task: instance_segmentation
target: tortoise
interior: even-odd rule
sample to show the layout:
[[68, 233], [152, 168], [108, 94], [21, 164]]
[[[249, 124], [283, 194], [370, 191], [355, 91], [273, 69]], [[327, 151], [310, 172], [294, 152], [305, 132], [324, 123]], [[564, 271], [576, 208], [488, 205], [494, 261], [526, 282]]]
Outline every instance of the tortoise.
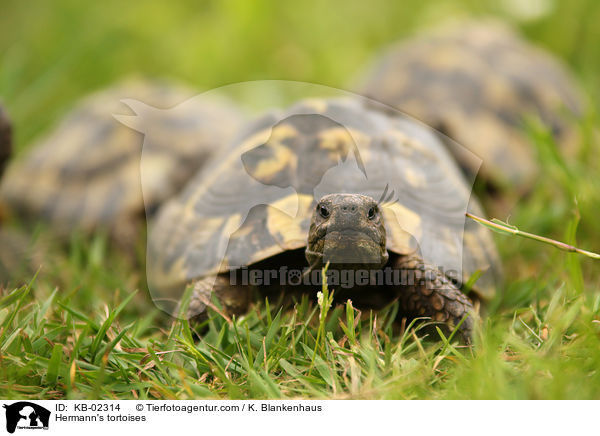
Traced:
[[[0, 203], [0, 289], [13, 278], [23, 269], [27, 267], [32, 255], [29, 251], [31, 241], [28, 235], [14, 228], [8, 228], [3, 225], [4, 217], [5, 213], [2, 209], [2, 205]], [[2, 175], [5, 166], [12, 154], [12, 124], [7, 113], [1, 105], [0, 108], [0, 179]]]
[[[0, 106], [0, 180], [1, 180], [5, 167], [12, 153], [12, 124], [5, 110], [1, 104]], [[0, 202], [0, 223], [1, 223], [5, 214], [4, 209]]]
[[[253, 293], [306, 292], [321, 290], [321, 268], [327, 264], [327, 280], [339, 299], [351, 298], [356, 306], [378, 309], [398, 298], [405, 317], [427, 316], [452, 329], [460, 324], [460, 331], [468, 338], [473, 327], [472, 306], [493, 298], [501, 272], [495, 245], [487, 228], [465, 222], [465, 211], [479, 212], [480, 208], [455, 161], [434, 133], [421, 123], [402, 115], [394, 116], [368, 106], [361, 98], [306, 99], [284, 110], [274, 110], [255, 120], [229, 150], [228, 155], [194, 177], [180, 194], [163, 204], [149, 225], [147, 265], [148, 284], [154, 301], [162, 310], [198, 321], [206, 318], [206, 307], [214, 305], [213, 296], [217, 297], [226, 316], [246, 312]], [[463, 291], [466, 279], [478, 271], [482, 274], [468, 297]], [[182, 303], [185, 289], [192, 290], [187, 310]], [[361, 275], [361, 281], [342, 278]]]
[[[359, 93], [408, 113], [453, 139], [479, 156], [483, 161], [480, 170], [481, 180], [492, 190], [508, 190], [522, 194], [528, 192], [539, 171], [533, 146], [523, 125], [536, 119], [544, 124], [567, 155], [576, 149], [577, 135], [574, 122], [581, 112], [582, 97], [567, 69], [548, 53], [523, 40], [505, 24], [491, 20], [478, 22], [467, 21], [452, 24], [416, 36], [392, 47], [376, 60], [358, 87]], [[451, 142], [451, 150], [465, 171], [476, 175], [481, 161], [472, 160]]]
[[8, 116], [1, 104], [0, 106], [0, 177], [2, 176], [5, 166], [12, 152], [12, 125]]
[[[0, 179], [1, 177], [6, 163], [11, 155], [12, 149], [12, 125], [4, 108], [0, 104]], [[7, 250], [6, 248], [12, 240], [9, 234], [6, 234], [2, 226], [3, 216], [4, 214], [0, 204], [0, 286], [4, 283], [9, 275], [10, 265], [10, 260], [14, 257], [14, 253], [10, 252], [13, 250]]]
[[[0, 190], [0, 199], [12, 213], [24, 218], [47, 221], [58, 235], [66, 235], [74, 229], [90, 231], [102, 228], [108, 229], [118, 242], [127, 247], [136, 239], [145, 210], [152, 213], [161, 202], [179, 190], [191, 175], [201, 167], [213, 154], [227, 143], [244, 119], [243, 112], [227, 99], [189, 98], [197, 94], [191, 89], [171, 81], [143, 79], [129, 79], [84, 98], [55, 129], [33, 146], [27, 154], [8, 168]], [[124, 111], [122, 100], [133, 110], [134, 115], [114, 115]], [[139, 167], [142, 156], [144, 165], [143, 175]], [[146, 133], [142, 152], [143, 137], [140, 130]], [[143, 191], [141, 179], [142, 174], [144, 178]]]

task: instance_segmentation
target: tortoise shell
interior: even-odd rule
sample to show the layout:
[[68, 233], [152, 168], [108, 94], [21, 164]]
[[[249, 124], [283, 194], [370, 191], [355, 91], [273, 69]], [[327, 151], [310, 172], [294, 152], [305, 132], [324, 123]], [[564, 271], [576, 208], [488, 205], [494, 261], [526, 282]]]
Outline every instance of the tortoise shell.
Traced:
[[271, 111], [251, 124], [223, 159], [215, 160], [192, 179], [179, 195], [162, 205], [149, 228], [147, 268], [150, 289], [156, 302], [170, 299], [191, 281], [256, 263], [287, 251], [306, 248], [311, 215], [318, 199], [329, 193], [357, 193], [371, 196], [382, 203], [387, 235], [387, 250], [400, 254], [420, 252], [425, 259], [446, 271], [462, 272], [459, 281], [479, 270], [484, 272], [476, 289], [482, 297], [490, 298], [494, 292], [493, 283], [499, 272], [497, 252], [488, 230], [474, 223], [464, 223], [467, 209], [477, 213], [480, 209], [456, 163], [435, 134], [422, 124], [402, 115], [391, 116], [382, 111], [367, 108], [362, 99], [317, 99], [303, 101], [283, 111]]
[[[523, 40], [507, 27], [495, 21], [463, 23], [420, 35], [390, 48], [373, 66], [360, 89], [361, 93], [411, 115], [449, 136], [484, 160], [480, 172], [485, 179], [501, 186], [505, 184], [526, 190], [537, 174], [537, 166], [533, 148], [524, 128], [524, 121], [532, 117], [538, 118], [568, 151], [577, 142], [573, 119], [581, 110], [581, 97], [566, 69], [549, 54]], [[451, 149], [463, 168], [477, 174], [477, 165], [465, 160], [460, 149]]]
[[[225, 100], [189, 99], [196, 93], [192, 90], [170, 82], [143, 80], [130, 80], [85, 98], [55, 129], [38, 143], [23, 157], [8, 168], [0, 193], [10, 209], [25, 217], [41, 218], [50, 222], [59, 230], [67, 231], [75, 227], [89, 230], [99, 227], [115, 228], [130, 218], [143, 217], [144, 207], [150, 212], [165, 199], [177, 192], [194, 172], [205, 163], [209, 156], [229, 142], [243, 118], [241, 112], [231, 103]], [[112, 115], [125, 112], [122, 100], [132, 108], [136, 115]], [[140, 171], [142, 156], [144, 166]]]

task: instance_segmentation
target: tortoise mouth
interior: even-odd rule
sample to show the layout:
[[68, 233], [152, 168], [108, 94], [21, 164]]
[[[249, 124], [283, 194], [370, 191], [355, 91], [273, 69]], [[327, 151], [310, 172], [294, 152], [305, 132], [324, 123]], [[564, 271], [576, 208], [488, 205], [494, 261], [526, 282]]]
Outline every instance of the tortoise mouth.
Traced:
[[377, 236], [376, 232], [371, 231], [354, 227], [345, 227], [340, 229], [330, 230], [320, 239], [327, 241], [329, 239], [334, 239], [354, 241], [358, 241], [364, 239], [369, 240], [378, 245], [379, 245], [379, 239]]
[[387, 252], [373, 232], [355, 228], [343, 228], [328, 232], [314, 241], [307, 249], [306, 254], [311, 256], [313, 260], [321, 264], [329, 263], [332, 267], [341, 265], [370, 266], [380, 267], [387, 262]]

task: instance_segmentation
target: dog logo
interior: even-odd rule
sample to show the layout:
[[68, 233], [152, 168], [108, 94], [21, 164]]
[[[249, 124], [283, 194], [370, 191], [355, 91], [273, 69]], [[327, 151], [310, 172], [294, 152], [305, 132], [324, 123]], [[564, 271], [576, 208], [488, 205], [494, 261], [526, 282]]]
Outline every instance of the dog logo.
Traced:
[[51, 412], [45, 408], [34, 403], [25, 401], [21, 401], [8, 405], [4, 405], [6, 417], [6, 428], [9, 433], [14, 433], [16, 429], [48, 429], [50, 416]]

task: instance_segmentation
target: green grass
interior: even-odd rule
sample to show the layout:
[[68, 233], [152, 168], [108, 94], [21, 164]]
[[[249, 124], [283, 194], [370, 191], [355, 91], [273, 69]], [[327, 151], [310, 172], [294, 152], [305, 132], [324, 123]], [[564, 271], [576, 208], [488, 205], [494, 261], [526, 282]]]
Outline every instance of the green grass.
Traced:
[[[247, 315], [230, 322], [213, 312], [200, 341], [195, 338], [187, 321], [171, 322], [136, 292], [115, 292], [111, 299], [96, 268], [87, 264], [81, 286], [68, 291], [55, 289], [42, 298], [43, 285], [24, 286], [0, 299], [0, 398], [151, 398], [181, 399], [205, 397], [250, 398], [450, 398], [459, 399], [496, 398], [599, 398], [600, 390], [600, 293], [581, 294], [574, 289], [579, 271], [572, 268], [563, 282], [554, 276], [540, 282], [529, 280], [510, 284], [476, 334], [472, 348], [440, 333], [427, 335], [416, 323], [401, 328], [393, 321], [397, 310], [396, 303], [378, 313], [360, 313], [349, 303], [332, 307], [326, 290], [320, 304], [305, 297], [287, 311], [268, 301], [256, 303]], [[84, 294], [90, 283], [108, 293], [86, 305]]]
[[[283, 312], [277, 302], [257, 301], [248, 314], [231, 323], [214, 313], [201, 340], [195, 342], [187, 322], [173, 321], [154, 307], [146, 290], [143, 267], [120, 254], [101, 234], [86, 238], [75, 235], [65, 246], [49, 243], [45, 229], [35, 231], [46, 247], [43, 269], [22, 287], [0, 293], [0, 398], [346, 398], [509, 399], [600, 398], [600, 262], [513, 236], [496, 235], [507, 278], [476, 335], [472, 347], [410, 325], [403, 328], [391, 322], [397, 309], [394, 305], [379, 313], [361, 313], [349, 305], [329, 308], [308, 297]], [[584, 147], [575, 160], [565, 161], [552, 152], [554, 145], [543, 132], [532, 129], [531, 137], [539, 153], [544, 176], [538, 180], [530, 196], [519, 203], [509, 216], [497, 217], [523, 230], [564, 241], [590, 251], [600, 252], [600, 147], [597, 136], [600, 59], [596, 51], [600, 43], [600, 3], [591, 0], [557, 1], [553, 11], [534, 21], [519, 22], [494, 1], [438, 2], [361, 2], [288, 4], [280, 2], [203, 2], [201, 8], [186, 4], [108, 2], [86, 5], [64, 0], [32, 7], [16, 1], [5, 1], [0, 19], [0, 93], [15, 121], [19, 153], [66, 112], [78, 97], [130, 73], [175, 76], [204, 89], [242, 80], [271, 78], [309, 81], [342, 87], [381, 46], [447, 15], [469, 12], [478, 14], [495, 13], [516, 23], [526, 36], [562, 57], [574, 70], [590, 103], [581, 128]]]

